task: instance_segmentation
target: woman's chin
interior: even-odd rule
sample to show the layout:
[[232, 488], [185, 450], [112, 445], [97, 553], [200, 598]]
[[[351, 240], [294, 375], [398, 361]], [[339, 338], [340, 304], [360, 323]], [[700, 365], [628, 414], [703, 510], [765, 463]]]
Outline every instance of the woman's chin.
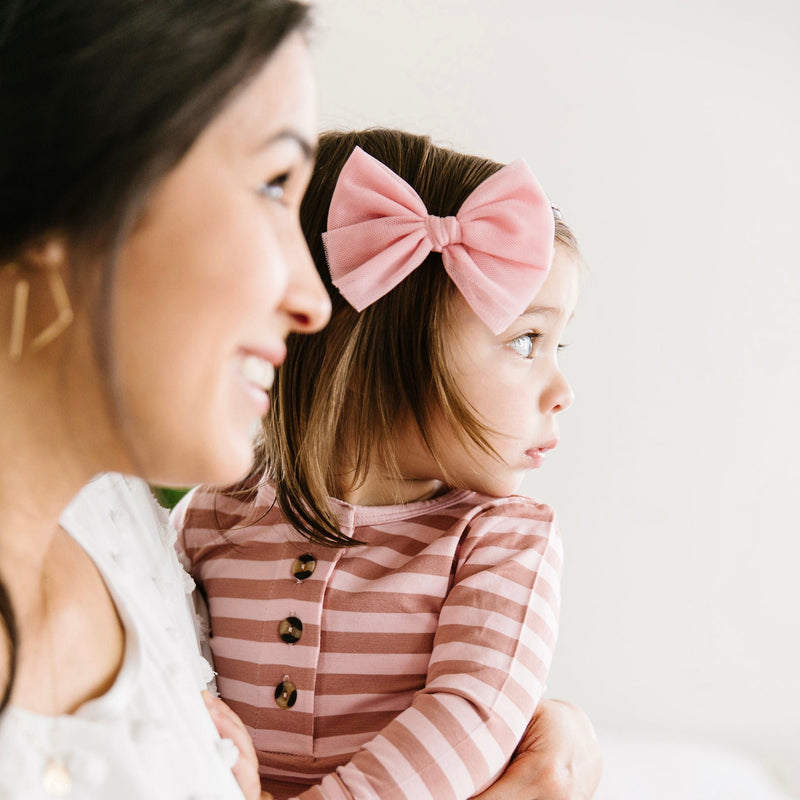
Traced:
[[247, 475], [253, 466], [254, 454], [253, 439], [248, 437], [240, 442], [232, 443], [213, 452], [197, 453], [186, 457], [147, 471], [146, 478], [150, 483], [164, 486], [187, 487], [203, 484], [218, 486], [226, 486], [236, 483]]

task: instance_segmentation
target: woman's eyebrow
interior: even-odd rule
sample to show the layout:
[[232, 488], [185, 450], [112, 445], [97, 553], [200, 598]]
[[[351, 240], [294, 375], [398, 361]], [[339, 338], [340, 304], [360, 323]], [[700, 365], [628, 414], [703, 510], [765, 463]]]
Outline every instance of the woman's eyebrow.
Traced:
[[298, 145], [306, 159], [310, 161], [314, 159], [316, 155], [316, 144], [312, 142], [299, 132], [291, 129], [283, 129], [268, 137], [260, 143], [256, 149], [258, 151], [263, 150], [281, 141], [289, 140], [294, 142]]

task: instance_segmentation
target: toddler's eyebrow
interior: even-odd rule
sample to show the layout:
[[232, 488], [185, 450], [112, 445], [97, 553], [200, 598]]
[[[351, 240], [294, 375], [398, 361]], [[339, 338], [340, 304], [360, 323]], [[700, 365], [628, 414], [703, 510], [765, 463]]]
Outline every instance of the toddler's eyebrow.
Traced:
[[551, 306], [531, 305], [519, 316], [538, 314], [553, 315], [558, 315], [562, 310]]
[[[529, 315], [535, 315], [558, 316], [563, 313], [564, 313], [565, 309], [556, 307], [531, 304], [520, 316], [520, 318]], [[574, 315], [574, 310], [569, 319], [571, 321]]]

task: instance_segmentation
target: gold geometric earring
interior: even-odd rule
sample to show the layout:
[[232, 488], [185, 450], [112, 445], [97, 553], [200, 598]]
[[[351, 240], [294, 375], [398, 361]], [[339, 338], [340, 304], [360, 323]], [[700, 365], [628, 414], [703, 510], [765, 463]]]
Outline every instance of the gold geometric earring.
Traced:
[[[74, 315], [65, 284], [58, 268], [46, 268], [47, 280], [57, 312], [57, 318], [34, 338], [29, 347], [31, 352], [38, 351], [56, 339], [69, 325], [73, 321]], [[15, 284], [11, 326], [11, 333], [9, 349], [9, 357], [12, 362], [20, 361], [24, 348], [24, 341], [28, 302], [30, 293], [30, 282], [21, 276]], [[15, 274], [21, 271], [17, 263], [9, 263], [1, 269]]]
[[47, 279], [57, 312], [57, 318], [35, 337], [31, 343], [30, 348], [32, 352], [38, 351], [56, 339], [73, 321], [74, 315], [65, 284], [59, 269], [50, 267], [47, 271]]
[[[16, 362], [21, 358], [23, 347], [26, 316], [30, 285], [24, 278], [20, 278], [15, 285], [11, 324], [11, 332], [9, 348], [9, 357], [11, 361]], [[2, 272], [8, 272], [12, 274], [19, 272], [18, 264], [11, 263], [2, 267]]]

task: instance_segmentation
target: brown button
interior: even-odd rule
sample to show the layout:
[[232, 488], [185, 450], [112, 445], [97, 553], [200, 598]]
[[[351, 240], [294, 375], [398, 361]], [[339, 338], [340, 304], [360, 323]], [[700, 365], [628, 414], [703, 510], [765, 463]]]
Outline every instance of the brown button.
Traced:
[[306, 579], [312, 575], [316, 567], [316, 560], [314, 556], [310, 554], [304, 554], [295, 559], [291, 567], [292, 573], [297, 580], [302, 581]]
[[280, 708], [285, 709], [291, 708], [297, 702], [297, 690], [295, 685], [286, 678], [276, 687], [274, 695], [276, 703]]
[[302, 636], [303, 628], [301, 620], [295, 617], [287, 617], [279, 623], [279, 636], [284, 642], [292, 644], [298, 642]]

